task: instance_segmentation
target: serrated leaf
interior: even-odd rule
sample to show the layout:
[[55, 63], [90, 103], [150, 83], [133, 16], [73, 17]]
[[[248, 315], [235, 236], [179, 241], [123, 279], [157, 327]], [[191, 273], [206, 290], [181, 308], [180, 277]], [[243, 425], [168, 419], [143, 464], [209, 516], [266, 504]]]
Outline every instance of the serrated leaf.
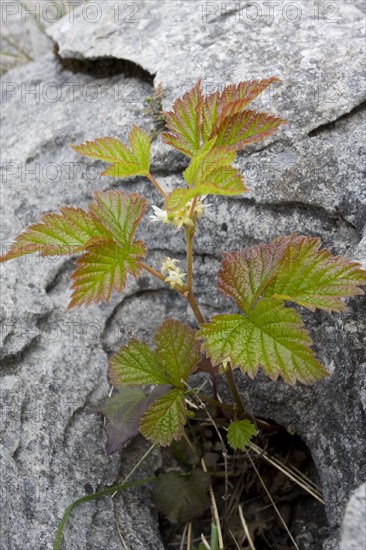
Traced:
[[115, 190], [111, 190], [106, 192], [94, 192], [93, 197], [96, 202], [89, 205], [89, 210], [104, 226], [112, 235], [117, 244], [123, 247], [130, 242], [140, 221], [146, 210], [147, 203], [143, 196], [136, 193], [131, 193], [127, 194], [121, 191]]
[[231, 115], [231, 116], [244, 110], [250, 102], [254, 100], [259, 95], [270, 85], [275, 82], [279, 82], [281, 80], [276, 77], [270, 77], [265, 79], [242, 81], [236, 84], [227, 85], [222, 91], [218, 99], [219, 107], [219, 115], [225, 117]]
[[269, 115], [266, 113], [261, 113], [251, 110], [245, 110], [232, 115], [225, 116], [223, 115], [218, 118], [212, 130], [210, 138], [217, 136], [216, 146], [226, 146], [235, 151], [242, 149], [245, 145], [259, 141], [272, 134], [280, 125], [286, 123], [283, 119]]
[[273, 299], [263, 298], [253, 307], [247, 315], [234, 314], [230, 315], [221, 315], [213, 317], [210, 323], [202, 325], [199, 334], [204, 342], [204, 347], [208, 352], [214, 363], [218, 364], [225, 360], [230, 360], [233, 368], [238, 367], [253, 379], [260, 366], [270, 378], [275, 379], [280, 375], [287, 383], [294, 384], [297, 380], [306, 383], [325, 377], [328, 373], [315, 357], [310, 347], [311, 340], [303, 325], [300, 315], [294, 309], [285, 307], [282, 301]]
[[101, 301], [108, 302], [111, 296], [112, 291], [121, 292], [125, 285], [127, 274], [129, 273], [137, 277], [141, 269], [138, 263], [140, 259], [146, 255], [146, 250], [142, 242], [126, 243], [122, 248], [115, 241], [99, 239], [83, 248], [85, 252], [76, 262], [78, 267], [71, 276], [73, 293], [69, 308], [71, 308], [82, 305], [87, 305]]
[[120, 446], [138, 435], [140, 418], [151, 403], [170, 389], [170, 386], [157, 386], [150, 395], [146, 396], [144, 392], [139, 388], [131, 387], [118, 388], [117, 393], [110, 397], [107, 397], [103, 403], [96, 407], [89, 409], [88, 413], [101, 412], [108, 420], [106, 426], [107, 439], [106, 450], [107, 454], [109, 455], [117, 451]]
[[163, 446], [168, 446], [173, 440], [179, 440], [182, 435], [186, 418], [186, 407], [183, 389], [175, 388], [170, 391], [155, 401], [145, 412], [140, 421], [140, 431], [143, 436], [148, 439]]
[[174, 102], [172, 111], [162, 113], [165, 119], [168, 128], [171, 132], [163, 132], [162, 137], [163, 141], [191, 158], [198, 150], [200, 146], [202, 105], [202, 94], [201, 81], [198, 81], [194, 87], [189, 92], [185, 93], [181, 99], [178, 99]]
[[262, 244], [247, 248], [239, 252], [233, 252], [224, 254], [220, 270], [218, 274], [218, 287], [226, 294], [233, 298], [237, 304], [247, 314], [252, 306], [262, 295], [295, 302], [311, 310], [317, 308], [329, 311], [341, 311], [346, 308], [340, 297], [354, 296], [363, 292], [358, 287], [365, 284], [365, 273], [359, 265], [345, 258], [334, 256], [326, 250], [319, 250], [321, 243], [317, 238], [290, 235], [285, 237], [281, 237], [267, 244]]
[[291, 240], [296, 237], [292, 235], [278, 238], [267, 244], [263, 243], [250, 247], [244, 248], [243, 250], [224, 253], [221, 264], [221, 268], [218, 273], [218, 288], [224, 293], [234, 299], [239, 308], [248, 313], [255, 302], [261, 295], [273, 277], [286, 248]]
[[196, 338], [196, 331], [188, 326], [178, 321], [166, 319], [157, 331], [154, 338], [156, 347], [154, 352], [146, 344], [133, 339], [128, 345], [121, 348], [110, 360], [109, 370], [111, 383], [116, 386], [146, 384], [169, 384], [183, 389], [182, 380], [186, 380], [196, 367], [200, 360], [200, 345]]
[[150, 164], [150, 153], [151, 143], [148, 134], [134, 125], [133, 126], [128, 136], [130, 146], [129, 150], [118, 138], [108, 137], [97, 138], [93, 141], [87, 141], [84, 144], [71, 146], [76, 152], [84, 156], [112, 163], [102, 174], [110, 176], [123, 178], [132, 176], [149, 174]]
[[211, 475], [207, 472], [203, 472], [200, 468], [196, 468], [188, 475], [183, 475], [176, 472], [171, 472], [160, 474], [152, 493], [152, 499], [159, 512], [167, 518], [172, 523], [186, 523], [203, 515], [209, 505], [208, 492], [211, 479]]
[[192, 160], [190, 164], [183, 174], [184, 178], [190, 187], [173, 190], [166, 199], [165, 208], [170, 211], [181, 210], [191, 198], [210, 194], [232, 196], [241, 194], [247, 191], [243, 178], [237, 169], [230, 165], [235, 159], [236, 154], [224, 147], [215, 147], [215, 138], [202, 147]]
[[7, 253], [0, 257], [1, 262], [32, 253], [37, 252], [44, 256], [72, 254], [81, 251], [91, 238], [108, 238], [110, 235], [108, 230], [91, 214], [86, 212], [80, 208], [68, 207], [60, 208], [60, 213], [47, 213], [42, 216], [40, 222], [31, 225], [22, 233], [16, 238], [14, 243], [10, 248]]
[[172, 384], [178, 387], [182, 384], [181, 380], [187, 380], [188, 377], [200, 361], [200, 344], [196, 338], [197, 331], [179, 321], [171, 320], [166, 320], [159, 328], [155, 335], [154, 339], [156, 344], [156, 353], [158, 357], [160, 368], [170, 375], [169, 378]]
[[203, 142], [208, 142], [213, 127], [217, 118], [218, 110], [218, 106], [220, 95], [218, 91], [204, 97], [202, 101], [202, 119], [201, 130]]
[[327, 250], [319, 250], [321, 245], [320, 239], [300, 236], [288, 243], [272, 281], [265, 291], [265, 296], [273, 296], [283, 300], [292, 301], [313, 311], [317, 308], [327, 311], [343, 311], [347, 308], [341, 298], [364, 294], [359, 287], [366, 284], [366, 273], [360, 265], [343, 257], [333, 255]]
[[167, 380], [164, 372], [160, 369], [158, 359], [156, 352], [152, 351], [147, 344], [133, 339], [128, 345], [122, 347], [111, 359], [109, 365], [110, 380], [113, 386], [148, 384], [166, 384]]
[[244, 451], [250, 444], [252, 438], [256, 435], [257, 431], [255, 425], [247, 419], [230, 422], [227, 435], [228, 442], [231, 448], [235, 450], [239, 449]]

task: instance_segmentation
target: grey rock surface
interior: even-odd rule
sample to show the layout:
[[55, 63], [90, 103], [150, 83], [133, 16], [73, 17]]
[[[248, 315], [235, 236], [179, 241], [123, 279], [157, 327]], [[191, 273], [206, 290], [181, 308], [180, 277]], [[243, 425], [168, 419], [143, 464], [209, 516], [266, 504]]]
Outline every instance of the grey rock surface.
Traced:
[[366, 547], [366, 482], [353, 492], [347, 505], [344, 519], [342, 527], [342, 537], [340, 546], [340, 550], [358, 550]]
[[[318, 236], [335, 252], [365, 261], [365, 177], [363, 52], [363, 1], [334, 1], [335, 13], [321, 12], [318, 21], [307, 2], [299, 2], [301, 18], [284, 3], [275, 9], [272, 23], [265, 3], [258, 2], [263, 15], [251, 23], [252, 12], [235, 10], [235, 3], [225, 3], [226, 15], [221, 13], [221, 2], [132, 2], [136, 8], [116, 12], [108, 1], [101, 2], [99, 20], [91, 24], [93, 12], [75, 11], [75, 21], [65, 18], [48, 29], [58, 46], [61, 61], [50, 54], [2, 77], [3, 104], [1, 114], [3, 149], [1, 187], [3, 248], [28, 224], [39, 219], [40, 214], [66, 204], [86, 206], [93, 190], [117, 187], [146, 193], [150, 202], [160, 204], [154, 189], [138, 178], [127, 183], [99, 177], [102, 165], [77, 156], [67, 145], [104, 135], [124, 138], [132, 122], [152, 132], [155, 118], [144, 113], [147, 97], [153, 94], [153, 84], [163, 83], [165, 109], [169, 107], [173, 98], [202, 76], [206, 90], [224, 83], [275, 74], [285, 79], [259, 105], [288, 119], [289, 125], [264, 143], [249, 147], [237, 160], [251, 191], [245, 196], [229, 200], [209, 199], [212, 204], [197, 231], [195, 258], [197, 294], [206, 315], [230, 310], [230, 303], [213, 290], [221, 251], [253, 244], [291, 231]], [[172, 316], [195, 323], [185, 303], [148, 277], [130, 280], [122, 296], [113, 296], [110, 304], [67, 312], [71, 259], [40, 259], [30, 256], [1, 265], [2, 282], [0, 371], [2, 400], [1, 467], [3, 478], [2, 517], [3, 549], [51, 548], [57, 524], [65, 507], [75, 498], [123, 478], [147, 448], [140, 442], [110, 457], [104, 456], [102, 418], [84, 415], [87, 407], [105, 397], [109, 390], [106, 373], [107, 356], [132, 335], [149, 339], [163, 317]], [[241, 390], [254, 413], [274, 420], [301, 435], [311, 450], [323, 490], [331, 534], [323, 550], [337, 549], [344, 510], [351, 491], [366, 479], [365, 417], [366, 413], [365, 297], [350, 301], [347, 313], [331, 316], [319, 312], [305, 317], [318, 355], [332, 375], [315, 387], [289, 387], [259, 375], [255, 381], [241, 377]], [[88, 504], [74, 513], [65, 534], [65, 549], [120, 548], [116, 517], [131, 550], [162, 548], [155, 515], [146, 488]], [[152, 265], [158, 266], [163, 255], [184, 259], [184, 242], [181, 234], [149, 222], [146, 216], [139, 229], [139, 236], [147, 241]], [[153, 170], [167, 191], [181, 182], [179, 171], [187, 162], [156, 140], [153, 145]], [[147, 462], [145, 471], [153, 472], [161, 464], [158, 452]], [[104, 78], [96, 78], [96, 66], [104, 61], [108, 68]], [[59, 61], [75, 71], [65, 70]]]

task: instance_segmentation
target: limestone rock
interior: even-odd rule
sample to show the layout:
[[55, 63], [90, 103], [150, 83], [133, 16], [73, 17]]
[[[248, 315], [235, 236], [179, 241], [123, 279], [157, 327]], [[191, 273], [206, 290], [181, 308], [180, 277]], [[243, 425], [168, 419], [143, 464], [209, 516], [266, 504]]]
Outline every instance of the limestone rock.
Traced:
[[[228, 201], [215, 198], [198, 228], [195, 247], [196, 289], [205, 314], [228, 311], [232, 305], [213, 289], [221, 251], [249, 245], [290, 232], [319, 236], [333, 251], [362, 261], [365, 257], [364, 90], [362, 1], [335, 1], [336, 13], [314, 13], [305, 1], [295, 2], [302, 12], [275, 8], [272, 22], [265, 3], [257, 2], [263, 16], [228, 3], [222, 14], [222, 2], [185, 2], [132, 2], [138, 12], [113, 10], [111, 1], [100, 2], [101, 18], [92, 24], [92, 11], [75, 10], [75, 20], [65, 17], [47, 31], [59, 48], [59, 58], [50, 53], [38, 61], [7, 73], [2, 79], [2, 248], [42, 213], [66, 204], [86, 207], [95, 189], [122, 188], [146, 193], [150, 202], [161, 205], [157, 195], [141, 177], [127, 182], [99, 177], [103, 165], [77, 156], [67, 145], [110, 134], [124, 139], [132, 122], [152, 132], [156, 129], [153, 115], [145, 114], [146, 98], [154, 93], [153, 84], [163, 82], [164, 108], [169, 108], [173, 99], [202, 76], [206, 90], [224, 83], [276, 74], [285, 80], [258, 105], [288, 119], [289, 125], [264, 143], [250, 147], [237, 158], [251, 193]], [[2, 523], [4, 548], [50, 548], [63, 509], [77, 497], [121, 479], [148, 448], [138, 442], [110, 458], [104, 455], [102, 418], [84, 415], [87, 407], [105, 397], [109, 390], [106, 373], [107, 356], [132, 334], [148, 340], [163, 317], [172, 316], [194, 323], [185, 302], [147, 277], [129, 281], [126, 290], [108, 304], [67, 312], [72, 258], [49, 260], [30, 256], [1, 265], [2, 291], [1, 395], [4, 421], [1, 428], [1, 468], [3, 476]], [[333, 317], [320, 312], [305, 316], [318, 356], [332, 373], [328, 380], [311, 387], [289, 387], [259, 375], [254, 382], [241, 376], [241, 391], [256, 414], [269, 418], [300, 434], [311, 450], [323, 490], [332, 538], [324, 542], [324, 550], [334, 550], [338, 545], [344, 509], [352, 490], [366, 479], [364, 424], [365, 412], [365, 297], [349, 301], [349, 311]], [[146, 488], [89, 504], [75, 511], [65, 533], [65, 549], [120, 548], [115, 522], [117, 517], [132, 550], [162, 548], [156, 519]], [[151, 224], [146, 216], [139, 229], [139, 238], [145, 239], [155, 267], [166, 254], [184, 260], [184, 238], [173, 229]], [[186, 160], [156, 140], [153, 144], [153, 170], [167, 191], [180, 182]], [[145, 466], [150, 474], [161, 464], [157, 451]]]

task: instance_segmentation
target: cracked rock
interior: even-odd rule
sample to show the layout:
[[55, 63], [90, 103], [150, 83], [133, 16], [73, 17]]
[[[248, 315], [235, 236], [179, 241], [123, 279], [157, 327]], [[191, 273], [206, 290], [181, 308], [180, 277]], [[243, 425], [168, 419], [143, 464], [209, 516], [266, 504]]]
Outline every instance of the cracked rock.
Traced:
[[[331, 251], [365, 261], [365, 191], [363, 133], [364, 117], [363, 52], [363, 1], [336, 1], [338, 22], [325, 20], [330, 14], [310, 12], [308, 2], [298, 0], [302, 15], [274, 10], [274, 22], [264, 16], [249, 24], [246, 18], [254, 14], [236, 10], [234, 1], [222, 14], [222, 3], [185, 2], [133, 2], [139, 11], [116, 14], [136, 21], [116, 21], [111, 1], [100, 3], [102, 15], [97, 23], [89, 24], [81, 8], [75, 10], [75, 21], [64, 18], [47, 30], [59, 47], [58, 57], [50, 52], [39, 60], [9, 72], [2, 77], [2, 120], [3, 160], [1, 167], [2, 246], [4, 250], [17, 234], [44, 213], [64, 205], [87, 206], [95, 189], [117, 188], [146, 193], [149, 202], [161, 206], [159, 195], [140, 177], [126, 182], [100, 176], [103, 164], [77, 156], [67, 145], [107, 135], [125, 139], [132, 122], [151, 132], [155, 130], [154, 116], [145, 114], [146, 98], [154, 93], [152, 82], [164, 84], [164, 108], [169, 108], [173, 99], [202, 76], [205, 86], [276, 74], [284, 79], [258, 106], [288, 119], [288, 126], [263, 143], [249, 148], [237, 158], [251, 194], [227, 200], [215, 198], [198, 228], [195, 245], [195, 289], [205, 315], [229, 311], [232, 305], [213, 288], [221, 251], [247, 246], [291, 232], [320, 236]], [[0, 265], [2, 284], [0, 371], [3, 418], [0, 446], [1, 472], [3, 477], [1, 549], [51, 548], [59, 521], [66, 506], [78, 497], [121, 480], [147, 449], [141, 440], [111, 457], [105, 456], [102, 418], [84, 412], [108, 394], [107, 359], [130, 335], [150, 339], [157, 325], [167, 315], [194, 323], [185, 303], [146, 276], [136, 281], [130, 279], [122, 295], [114, 295], [110, 303], [66, 312], [70, 295], [69, 280], [73, 258], [42, 259], [30, 256]], [[305, 321], [315, 341], [315, 351], [332, 376], [313, 387], [289, 387], [260, 375], [253, 381], [240, 376], [241, 391], [255, 413], [275, 421], [300, 434], [312, 453], [324, 494], [331, 538], [316, 543], [325, 550], [338, 549], [344, 509], [352, 491], [366, 479], [365, 447], [365, 297], [349, 301], [349, 310], [341, 315], [305, 314]], [[163, 549], [147, 487], [90, 503], [75, 510], [64, 533], [65, 549], [121, 548], [116, 520], [133, 550]], [[158, 267], [163, 255], [184, 260], [184, 238], [173, 229], [150, 224], [147, 215], [140, 225], [138, 237], [146, 241], [151, 264]], [[181, 172], [187, 161], [157, 140], [153, 141], [153, 171], [166, 190], [182, 183]], [[155, 452], [138, 475], [151, 475], [160, 465], [159, 452]], [[116, 74], [113, 59], [121, 61]], [[109, 60], [103, 73], [103, 58]], [[208, 3], [215, 13], [207, 13]]]

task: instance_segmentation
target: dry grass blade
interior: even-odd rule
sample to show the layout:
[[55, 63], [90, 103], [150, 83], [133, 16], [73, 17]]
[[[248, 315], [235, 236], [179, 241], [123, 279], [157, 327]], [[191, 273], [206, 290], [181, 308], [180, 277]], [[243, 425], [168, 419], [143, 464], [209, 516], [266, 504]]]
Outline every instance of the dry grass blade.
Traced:
[[191, 521], [188, 525], [187, 536], [187, 550], [191, 550], [192, 546], [192, 524]]
[[266, 452], [261, 449], [255, 444], [251, 443], [249, 448], [254, 451], [258, 455], [275, 467], [297, 484], [322, 504], [325, 504], [319, 492], [311, 481], [311, 485], [302, 473], [298, 473], [291, 469], [280, 461], [278, 459], [270, 457]]
[[231, 530], [229, 530], [229, 532], [238, 550], [241, 550], [239, 544], [235, 538]]
[[[125, 477], [121, 484], [125, 484], [128, 480], [140, 466], [148, 456], [155, 448], [158, 444], [153, 444], [148, 450], [136, 464]], [[117, 490], [114, 494], [113, 492], [112, 499], [117, 494]]]
[[187, 532], [188, 526], [187, 522], [184, 527], [180, 544], [179, 550], [184, 550], [184, 547], [186, 539]]
[[245, 534], [245, 535], [250, 546], [251, 550], [255, 550], [255, 547], [250, 534], [249, 530], [241, 505], [239, 505], [238, 508], [239, 515]]
[[250, 452], [246, 452], [247, 456], [265, 491], [270, 501], [280, 520], [284, 527], [296, 550], [300, 550], [296, 542], [288, 528], [281, 514], [263, 480], [249, 453]]

